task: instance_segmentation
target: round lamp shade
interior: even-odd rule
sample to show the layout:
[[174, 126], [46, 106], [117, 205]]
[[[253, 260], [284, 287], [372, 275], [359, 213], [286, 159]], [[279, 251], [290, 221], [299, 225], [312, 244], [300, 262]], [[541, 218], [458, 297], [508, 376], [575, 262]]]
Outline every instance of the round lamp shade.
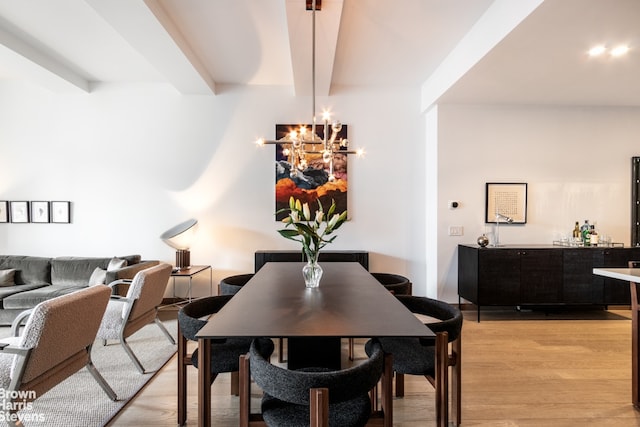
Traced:
[[190, 247], [193, 241], [197, 227], [197, 219], [191, 219], [179, 224], [164, 232], [160, 237], [166, 244], [177, 250], [188, 250]]

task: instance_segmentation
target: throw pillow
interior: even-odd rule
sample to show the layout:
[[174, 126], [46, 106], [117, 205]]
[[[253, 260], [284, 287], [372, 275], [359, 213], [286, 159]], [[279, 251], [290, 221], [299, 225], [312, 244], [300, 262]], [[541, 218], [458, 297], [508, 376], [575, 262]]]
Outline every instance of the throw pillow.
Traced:
[[88, 285], [91, 286], [102, 284], [105, 284], [106, 278], [106, 274], [107, 270], [101, 269], [100, 267], [96, 267], [92, 273], [90, 278], [89, 281]]
[[7, 269], [3, 270], [0, 270], [0, 286], [14, 286], [15, 284], [14, 280], [15, 274], [16, 269]]
[[113, 271], [121, 268], [127, 266], [127, 261], [124, 259], [122, 259], [115, 257], [110, 260], [110, 261], [107, 267], [107, 271]]

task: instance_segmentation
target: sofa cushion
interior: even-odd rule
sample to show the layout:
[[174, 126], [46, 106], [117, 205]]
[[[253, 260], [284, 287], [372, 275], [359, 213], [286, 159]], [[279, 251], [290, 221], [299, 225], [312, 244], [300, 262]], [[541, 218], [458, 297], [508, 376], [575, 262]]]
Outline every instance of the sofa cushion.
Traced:
[[17, 285], [28, 284], [47, 284], [51, 283], [51, 258], [28, 256], [20, 256], [9, 255], [5, 256], [0, 256], [0, 269], [16, 269], [14, 280]]
[[89, 279], [88, 286], [92, 286], [100, 284], [105, 284], [106, 278], [107, 270], [96, 267]]
[[0, 270], [0, 287], [12, 286], [16, 285], [15, 284], [14, 278], [16, 269], [7, 269], [3, 270]]
[[115, 257], [110, 260], [108, 265], [107, 267], [107, 271], [113, 271], [127, 266], [127, 260], [121, 258]]
[[141, 261], [141, 255], [137, 254], [134, 255], [118, 256], [118, 258], [124, 259], [127, 261], [127, 265], [129, 266], [140, 263]]
[[30, 291], [31, 290], [51, 286], [46, 284], [26, 284], [22, 285], [19, 285], [0, 287], [0, 307], [4, 309], [3, 301], [6, 297], [22, 292]]
[[16, 293], [12, 295], [8, 296], [3, 299], [3, 308], [8, 309], [30, 309], [34, 307], [38, 304], [49, 299], [74, 292], [86, 288], [86, 284], [83, 286], [67, 286], [51, 285], [23, 292]]
[[59, 286], [88, 286], [89, 280], [96, 267], [98, 267], [106, 270], [111, 258], [68, 257], [58, 257], [51, 260], [51, 284]]

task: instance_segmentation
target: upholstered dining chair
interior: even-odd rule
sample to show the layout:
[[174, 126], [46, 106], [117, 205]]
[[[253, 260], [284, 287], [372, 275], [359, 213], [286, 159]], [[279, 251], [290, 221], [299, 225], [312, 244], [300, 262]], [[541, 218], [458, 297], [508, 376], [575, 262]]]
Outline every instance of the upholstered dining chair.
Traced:
[[[391, 361], [389, 355], [385, 355], [379, 342], [373, 339], [370, 343], [371, 354], [367, 360], [355, 366], [336, 371], [320, 368], [306, 368], [298, 370], [290, 370], [270, 363], [269, 358], [273, 350], [273, 344], [269, 345], [267, 339], [253, 340], [249, 354], [242, 357], [240, 364], [240, 427], [247, 427], [253, 424], [282, 427], [323, 426], [335, 426], [346, 427], [367, 425], [370, 421], [382, 426], [380, 419], [391, 404]], [[250, 414], [251, 377], [263, 391], [261, 414]], [[377, 384], [382, 378], [383, 384], [383, 411], [373, 412]], [[386, 426], [392, 422], [388, 417]]]
[[255, 274], [241, 274], [229, 276], [222, 279], [219, 283], [219, 295], [232, 295], [238, 292]]
[[[141, 373], [145, 373], [145, 369], [128, 344], [126, 339], [151, 322], [156, 324], [172, 345], [176, 342], [157, 316], [157, 307], [161, 304], [163, 296], [171, 274], [172, 266], [166, 263], [161, 263], [150, 268], [139, 271], [130, 282], [126, 296], [112, 295], [104, 315], [97, 336], [106, 345], [107, 340], [118, 340], [137, 369]], [[123, 281], [116, 281], [109, 284], [110, 287], [121, 285]]]
[[[374, 272], [370, 274], [391, 293], [395, 295], [412, 295], [412, 282], [406, 277], [398, 274]], [[352, 338], [348, 338], [348, 354], [349, 360], [354, 360], [355, 346], [355, 340]]]
[[[99, 285], [61, 296], [42, 302], [32, 309], [21, 336], [3, 339], [0, 343], [0, 388], [5, 391], [4, 410], [5, 414], [15, 413], [14, 407], [18, 407], [24, 397], [31, 401], [43, 394], [85, 366], [111, 400], [117, 400], [116, 394], [94, 366], [91, 359], [91, 348], [112, 291], [107, 286]], [[15, 392], [26, 391], [18, 396]]]
[[[425, 376], [430, 383], [434, 386], [436, 394], [436, 418], [438, 426], [448, 426], [449, 414], [449, 367], [452, 368], [452, 381], [451, 400], [454, 416], [454, 424], [459, 425], [461, 421], [461, 334], [463, 319], [462, 314], [458, 308], [444, 302], [424, 297], [400, 295], [396, 298], [413, 313], [422, 318], [426, 326], [436, 334], [436, 341], [424, 339], [404, 338], [381, 338], [380, 341], [385, 352], [393, 354], [393, 367], [396, 377], [396, 397], [404, 397], [404, 374]], [[365, 348], [368, 355], [372, 350], [368, 342]], [[448, 351], [451, 343], [451, 352]]]
[[[196, 333], [207, 323], [209, 317], [220, 311], [234, 295], [222, 295], [202, 298], [187, 304], [178, 311], [178, 406], [178, 425], [185, 425], [187, 416], [186, 410], [187, 400], [187, 367], [191, 365], [198, 368], [198, 349], [194, 349], [193, 353], [188, 353], [187, 345], [189, 340], [197, 341]], [[213, 340], [211, 344], [211, 368], [212, 374], [211, 385], [219, 373], [232, 373], [231, 384], [231, 394], [239, 395], [238, 382], [239, 359], [242, 354], [248, 353], [252, 338], [229, 338], [222, 340]]]

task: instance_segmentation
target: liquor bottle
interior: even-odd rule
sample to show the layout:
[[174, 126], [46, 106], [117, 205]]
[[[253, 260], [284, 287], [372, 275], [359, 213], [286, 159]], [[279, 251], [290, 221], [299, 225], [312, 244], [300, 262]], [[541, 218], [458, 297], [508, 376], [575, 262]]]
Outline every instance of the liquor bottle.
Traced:
[[588, 247], [590, 246], [590, 228], [587, 224], [587, 228], [586, 226], [585, 228], [583, 224], [582, 233], [583, 246]]
[[573, 230], [573, 239], [580, 238], [581, 235], [580, 234], [579, 222], [577, 220], [575, 223], [575, 226]]
[[598, 246], [599, 241], [599, 237], [594, 225], [591, 225], [590, 234], [590, 244], [593, 246]]

